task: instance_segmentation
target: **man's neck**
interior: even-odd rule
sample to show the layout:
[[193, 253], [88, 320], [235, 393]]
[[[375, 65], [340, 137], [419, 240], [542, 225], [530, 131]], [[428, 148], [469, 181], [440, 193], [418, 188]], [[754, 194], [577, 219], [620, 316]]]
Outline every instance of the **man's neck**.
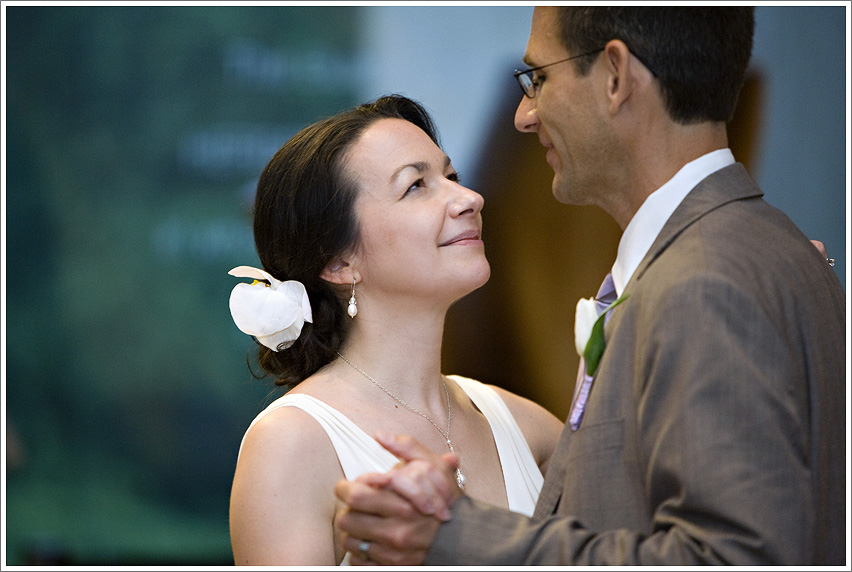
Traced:
[[658, 133], [652, 133], [641, 141], [636, 140], [633, 155], [632, 172], [629, 178], [629, 188], [625, 189], [623, 201], [606, 209], [619, 225], [624, 230], [648, 196], [668, 181], [688, 163], [710, 152], [728, 147], [728, 142], [725, 124], [721, 122], [705, 122], [689, 125], [669, 124]]

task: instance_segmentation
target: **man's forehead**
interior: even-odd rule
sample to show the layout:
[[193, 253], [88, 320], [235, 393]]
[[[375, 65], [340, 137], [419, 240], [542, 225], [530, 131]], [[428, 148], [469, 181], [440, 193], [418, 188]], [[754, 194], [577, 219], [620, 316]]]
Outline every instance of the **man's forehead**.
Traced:
[[534, 8], [530, 33], [523, 61], [532, 67], [546, 63], [556, 56], [563, 56], [565, 52], [559, 30], [557, 8], [550, 6]]

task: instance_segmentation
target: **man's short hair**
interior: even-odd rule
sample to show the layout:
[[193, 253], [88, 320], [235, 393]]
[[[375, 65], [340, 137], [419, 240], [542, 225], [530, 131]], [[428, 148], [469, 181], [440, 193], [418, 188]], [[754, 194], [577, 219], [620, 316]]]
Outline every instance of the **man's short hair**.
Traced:
[[[570, 54], [579, 54], [603, 48], [609, 40], [619, 39], [654, 73], [659, 83], [663, 99], [670, 116], [679, 123], [687, 124], [705, 121], [729, 121], [733, 114], [751, 55], [754, 29], [754, 7], [596, 7], [559, 7], [559, 18], [563, 45]], [[585, 75], [591, 67], [592, 58], [579, 58], [576, 63], [579, 74]]]

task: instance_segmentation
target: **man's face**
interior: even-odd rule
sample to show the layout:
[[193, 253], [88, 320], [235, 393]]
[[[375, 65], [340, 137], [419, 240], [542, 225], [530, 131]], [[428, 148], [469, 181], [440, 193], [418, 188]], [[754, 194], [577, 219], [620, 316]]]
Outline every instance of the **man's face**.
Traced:
[[[603, 183], [601, 179], [606, 169], [606, 158], [608, 126], [605, 121], [605, 93], [596, 93], [601, 89], [597, 63], [588, 75], [581, 77], [576, 74], [575, 61], [566, 61], [536, 71], [533, 80], [540, 85], [534, 98], [523, 97], [516, 112], [515, 125], [520, 132], [536, 132], [541, 143], [546, 149], [546, 159], [554, 171], [552, 191], [556, 199], [566, 204], [596, 204], [596, 191]], [[531, 67], [546, 65], [576, 55], [568, 52], [561, 42], [556, 7], [536, 7], [533, 14], [531, 31], [524, 60]]]

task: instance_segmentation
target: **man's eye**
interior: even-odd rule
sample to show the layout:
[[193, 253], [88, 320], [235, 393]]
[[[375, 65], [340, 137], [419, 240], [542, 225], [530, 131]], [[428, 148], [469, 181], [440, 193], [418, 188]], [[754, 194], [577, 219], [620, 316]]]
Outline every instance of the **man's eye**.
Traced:
[[447, 174], [447, 179], [454, 182], [458, 183], [461, 181], [461, 177], [459, 173], [455, 172], [448, 175]]

